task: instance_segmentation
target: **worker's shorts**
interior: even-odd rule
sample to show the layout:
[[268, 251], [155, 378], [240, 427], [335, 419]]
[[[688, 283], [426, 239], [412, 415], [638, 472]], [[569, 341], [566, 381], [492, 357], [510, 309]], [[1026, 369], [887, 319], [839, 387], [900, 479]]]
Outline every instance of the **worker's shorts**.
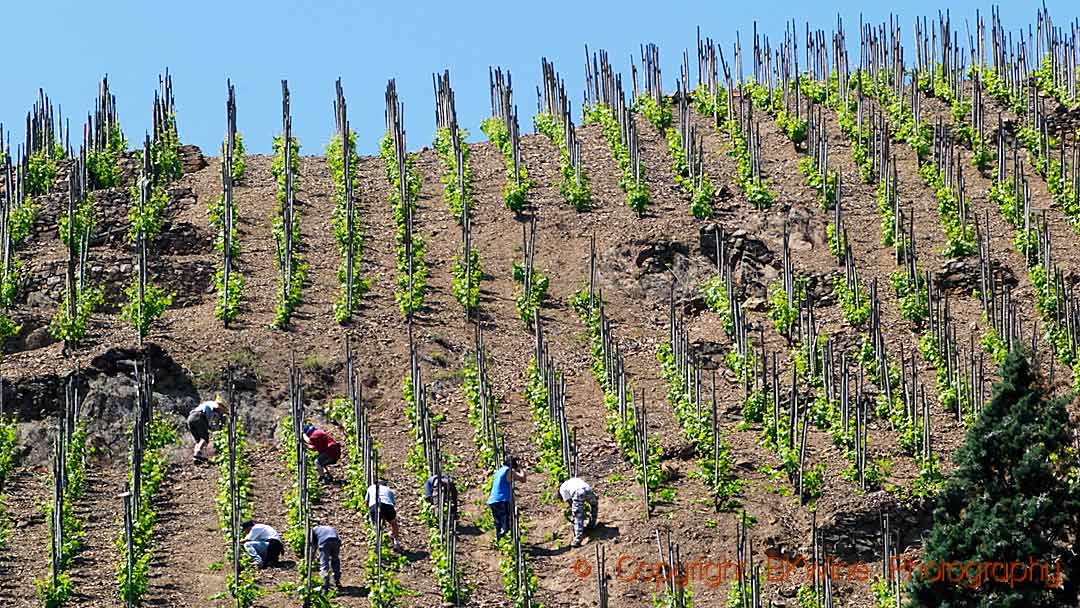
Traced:
[[193, 438], [197, 441], [202, 441], [206, 442], [210, 440], [209, 433], [209, 424], [206, 416], [204, 413], [196, 411], [189, 414], [187, 421], [188, 428]]
[[[396, 510], [394, 506], [386, 503], [381, 503], [377, 506], [381, 507], [377, 515], [382, 519], [383, 522], [390, 523], [396, 519]], [[369, 508], [369, 515], [372, 525], [377, 525], [377, 520], [376, 505], [371, 505]]]

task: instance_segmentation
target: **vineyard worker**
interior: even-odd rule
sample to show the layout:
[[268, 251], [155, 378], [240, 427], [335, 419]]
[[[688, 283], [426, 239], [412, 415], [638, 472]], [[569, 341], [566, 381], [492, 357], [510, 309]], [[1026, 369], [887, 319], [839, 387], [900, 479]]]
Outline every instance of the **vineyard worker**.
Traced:
[[487, 502], [492, 513], [495, 525], [497, 543], [503, 534], [509, 531], [511, 518], [510, 507], [512, 499], [512, 486], [511, 481], [526, 482], [526, 473], [519, 468], [519, 460], [515, 457], [509, 457], [504, 463], [493, 475], [490, 495]]
[[561, 484], [559, 491], [563, 501], [570, 503], [574, 534], [573, 547], [579, 547], [582, 543], [582, 539], [585, 527], [584, 522], [584, 510], [586, 502], [590, 508], [590, 514], [588, 528], [593, 528], [597, 524], [598, 510], [598, 498], [590, 485], [579, 477], [572, 477]]
[[456, 517], [457, 509], [457, 499], [458, 495], [456, 485], [449, 473], [443, 473], [439, 475], [433, 475], [427, 478], [424, 485], [424, 498], [427, 503], [437, 507], [441, 496], [445, 494], [445, 498], [449, 506], [452, 517]]
[[303, 442], [308, 449], [317, 452], [316, 466], [320, 480], [327, 481], [331, 479], [326, 470], [327, 466], [335, 464], [339, 461], [342, 452], [341, 445], [332, 439], [327, 433], [309, 424], [303, 427]]
[[366, 493], [366, 498], [371, 522], [374, 527], [380, 519], [390, 525], [390, 533], [394, 549], [399, 551], [401, 547], [399, 540], [399, 526], [396, 516], [396, 497], [384, 480], [369, 486]]
[[341, 570], [340, 563], [340, 551], [341, 543], [335, 528], [324, 525], [312, 527], [310, 540], [311, 554], [310, 559], [314, 561], [315, 553], [319, 552], [319, 574], [323, 581], [323, 591], [329, 590], [331, 571], [333, 575], [334, 585], [340, 589]]
[[193, 459], [196, 463], [205, 462], [206, 458], [203, 454], [203, 449], [210, 441], [209, 431], [211, 422], [216, 421], [224, 412], [224, 407], [221, 402], [220, 394], [216, 394], [214, 400], [203, 402], [190, 411], [187, 420], [188, 429], [195, 441], [193, 452]]
[[244, 548], [260, 569], [277, 564], [279, 557], [283, 554], [284, 548], [281, 537], [275, 529], [266, 524], [257, 524], [250, 519], [242, 522], [241, 529], [246, 535], [242, 542]]

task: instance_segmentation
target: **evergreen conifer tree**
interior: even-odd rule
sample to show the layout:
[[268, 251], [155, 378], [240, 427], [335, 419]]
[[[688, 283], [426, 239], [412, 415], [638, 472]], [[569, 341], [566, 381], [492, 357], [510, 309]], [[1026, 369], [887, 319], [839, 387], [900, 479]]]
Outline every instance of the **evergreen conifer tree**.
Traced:
[[1080, 494], [1076, 478], [1076, 454], [1071, 448], [1072, 437], [1065, 399], [1045, 397], [1025, 355], [1014, 349], [1002, 365], [1002, 379], [953, 459], [957, 467], [936, 500], [931, 532], [925, 544], [921, 567], [916, 569], [908, 585], [909, 608], [944, 608], [977, 607], [984, 608], [1077, 606], [1075, 581], [1069, 580], [1078, 560], [1073, 551], [1080, 515]]

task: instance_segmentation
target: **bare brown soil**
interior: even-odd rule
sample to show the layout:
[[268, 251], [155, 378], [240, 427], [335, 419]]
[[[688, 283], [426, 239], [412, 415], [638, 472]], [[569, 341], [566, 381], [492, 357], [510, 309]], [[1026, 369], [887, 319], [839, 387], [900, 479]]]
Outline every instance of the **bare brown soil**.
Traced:
[[[578, 129], [594, 210], [578, 214], [558, 195], [558, 152], [543, 136], [526, 136], [522, 143], [524, 161], [534, 185], [528, 200], [539, 220], [536, 265], [551, 277], [550, 297], [541, 311], [552, 355], [567, 381], [568, 422], [577, 430], [582, 474], [600, 493], [600, 525], [584, 548], [572, 549], [563, 506], [544, 499], [547, 479], [536, 472], [519, 488], [531, 562], [541, 581], [537, 600], [550, 608], [595, 605], [594, 578], [580, 575], [591, 563], [595, 543], [606, 545], [610, 567], [624, 560], [611, 583], [611, 606], [645, 606], [655, 589], [650, 581], [630, 580], [629, 564], [656, 562], [655, 530], [670, 530], [685, 556], [718, 562], [735, 558], [737, 512], [716, 513], [703, 483], [689, 475], [697, 464], [681, 456], [686, 445], [669, 404], [655, 353], [667, 330], [667, 283], [691, 280], [673, 273], [649, 277], [640, 254], [656, 243], [677, 243], [700, 264], [699, 223], [689, 214], [689, 201], [672, 177], [670, 158], [663, 136], [640, 119], [642, 154], [653, 205], [640, 220], [627, 208], [612, 155], [596, 126]], [[257, 517], [282, 531], [287, 527], [284, 494], [290, 482], [273, 429], [285, 411], [287, 369], [294, 360], [314, 377], [328, 369], [308, 407], [321, 422], [328, 398], [344, 393], [344, 338], [350, 333], [365, 383], [365, 400], [390, 484], [397, 490], [408, 564], [398, 576], [410, 593], [405, 606], [440, 605], [427, 550], [428, 529], [416, 518], [420, 485], [404, 465], [413, 440], [400, 393], [409, 360], [405, 324], [392, 296], [396, 285], [392, 218], [382, 159], [363, 157], [359, 168], [360, 204], [365, 234], [364, 276], [372, 281], [361, 311], [347, 329], [334, 322], [339, 258], [331, 229], [332, 183], [323, 157], [303, 157], [298, 198], [302, 224], [302, 258], [311, 265], [302, 304], [285, 332], [269, 328], [279, 292], [270, 222], [277, 206], [268, 156], [248, 156], [246, 177], [237, 190], [245, 300], [238, 321], [227, 330], [213, 316], [216, 296], [193, 270], [214, 264], [206, 206], [221, 190], [218, 163], [183, 177], [176, 185], [192, 192], [170, 207], [168, 230], [193, 233], [192, 248], [157, 244], [155, 272], [182, 296], [148, 337], [184, 366], [204, 394], [213, 394], [225, 364], [238, 363], [257, 375], [257, 400], [274, 407], [275, 420], [247, 420]], [[415, 154], [422, 183], [416, 225], [428, 244], [429, 288], [425, 308], [417, 317], [416, 337], [434, 411], [446, 414], [440, 431], [462, 488], [462, 529], [458, 556], [474, 592], [469, 606], [506, 606], [495, 548], [474, 523], [484, 513], [486, 471], [478, 466], [459, 373], [473, 346], [473, 330], [450, 293], [452, 260], [461, 250], [460, 230], [443, 200], [437, 154], [426, 147]], [[878, 512], [892, 512], [904, 529], [903, 551], [914, 551], [929, 519], [923, 508], [884, 491], [862, 494], [840, 474], [848, 465], [826, 432], [810, 431], [808, 462], [826, 462], [826, 490], [813, 515], [792, 496], [785, 480], [771, 481], [763, 470], [780, 465], [777, 456], [759, 445], [760, 427], [739, 428], [742, 388], [723, 368], [715, 377], [724, 431], [744, 483], [740, 506], [753, 521], [755, 561], [809, 553], [812, 517], [823, 528], [827, 551], [846, 561], [876, 565]], [[503, 207], [504, 160], [490, 143], [470, 145], [475, 197], [474, 239], [484, 271], [481, 300], [494, 388], [503, 398], [499, 418], [512, 450], [536, 465], [531, 412], [522, 394], [533, 341], [515, 311], [511, 264], [522, 257], [522, 221]], [[825, 245], [825, 225], [830, 221], [796, 167], [801, 156], [770, 120], [762, 121], [764, 171], [780, 198], [768, 211], [751, 209], [733, 182], [735, 167], [726, 138], [705, 117], [693, 116], [704, 138], [707, 171], [721, 195], [712, 221], [729, 233], [744, 230], [779, 258], [785, 221], [792, 226], [792, 256], [798, 273], [824, 276], [841, 270]], [[591, 372], [591, 349], [584, 325], [565, 303], [586, 280], [589, 242], [595, 236], [599, 255], [599, 280], [632, 383], [650, 409], [651, 436], [663, 446], [676, 498], [658, 503], [648, 521], [642, 514], [640, 489], [604, 424], [602, 393]], [[226, 553], [214, 506], [217, 470], [191, 467], [186, 437], [161, 492], [158, 554], [153, 563], [149, 605], [224, 606], [211, 598], [225, 589], [225, 575], [215, 567]], [[882, 247], [873, 187], [863, 184], [833, 115], [829, 115], [830, 156], [843, 175], [846, 223], [862, 279], [879, 282], [887, 338], [893, 354], [913, 349], [916, 333], [899, 315], [887, 276], [895, 267], [892, 251]], [[120, 459], [91, 467], [92, 484], [78, 511], [87, 521], [88, 544], [72, 572], [80, 606], [117, 606], [113, 573], [124, 462]], [[49, 495], [43, 472], [22, 468], [6, 490], [16, 536], [0, 560], [0, 597], [11, 606], [32, 606], [33, 580], [46, 572], [47, 531], [35, 504]], [[131, 346], [134, 337], [114, 309], [95, 316], [89, 343], [68, 359], [57, 344], [11, 354], [4, 364], [9, 380], [58, 374], [112, 346]], [[315, 510], [316, 520], [336, 526], [343, 537], [344, 591], [339, 606], [363, 606], [366, 532], [363, 514], [348, 509], [341, 487], [331, 484]], [[912, 208], [924, 267], [937, 271], [944, 263], [936, 200], [919, 179], [912, 150], [897, 145], [902, 200]], [[964, 173], [978, 217], [988, 213], [996, 261], [1019, 277], [1017, 299], [1032, 318], [1032, 293], [1020, 257], [1006, 245], [1012, 231], [985, 197], [990, 181], [973, 170]], [[893, 463], [890, 482], [904, 488], [917, 475], [917, 466], [897, 446], [895, 433], [882, 421], [870, 422], [870, 452]], [[64, 254], [51, 223], [34, 234], [32, 268], [40, 282]], [[290, 566], [260, 572], [261, 607], [294, 606], [296, 599], [276, 589], [298, 575]], [[836, 304], [817, 310], [825, 331], [849, 350], [858, 347], [860, 334], [846, 325]], [[963, 438], [964, 428], [934, 403], [936, 450], [949, 454]], [[748, 316], [769, 350], [781, 353], [781, 371], [789, 369], [788, 346], [759, 307]], [[953, 315], [979, 336], [985, 328], [978, 299], [958, 292], [951, 301]], [[704, 311], [688, 318], [691, 339], [728, 343], [716, 315]], [[839, 580], [837, 595], [844, 606], [870, 606], [868, 584]], [[693, 587], [695, 606], [723, 605], [728, 587], [702, 581]], [[121, 240], [112, 240], [95, 249], [91, 257], [106, 262], [131, 259]], [[767, 585], [766, 597], [790, 606], [800, 580]], [[1078, 243], [1067, 224], [1055, 217], [1052, 227], [1059, 252]], [[57, 303], [31, 296], [23, 314], [46, 320]], [[1044, 185], [1032, 191], [1039, 207], [1051, 207]], [[765, 284], [777, 278], [776, 264], [766, 267]], [[933, 371], [920, 358], [921, 376], [932, 381]], [[930, 102], [930, 113], [945, 115], [947, 109]]]

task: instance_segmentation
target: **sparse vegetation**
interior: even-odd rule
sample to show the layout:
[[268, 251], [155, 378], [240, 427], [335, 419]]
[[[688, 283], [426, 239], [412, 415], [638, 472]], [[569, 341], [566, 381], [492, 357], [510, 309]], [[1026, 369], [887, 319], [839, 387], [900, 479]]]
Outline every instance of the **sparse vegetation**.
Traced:
[[272, 325], [280, 330], [288, 327], [292, 314], [302, 302], [302, 292], [309, 268], [308, 263], [299, 256], [296, 250], [301, 241], [301, 220], [299, 212], [294, 209], [288, 197], [300, 184], [300, 142], [294, 137], [289, 138], [290, 182], [286, 169], [286, 148], [284, 136], [276, 136], [273, 140], [273, 159], [271, 172], [277, 183], [278, 212], [273, 215], [272, 230], [274, 236], [276, 265], [279, 269], [279, 296]]
[[[335, 317], [339, 324], [350, 319], [353, 312], [359, 309], [363, 298], [370, 288], [370, 279], [361, 276], [361, 268], [364, 249], [364, 232], [358, 224], [359, 215], [355, 209], [355, 202], [346, 199], [356, 191], [356, 175], [359, 165], [359, 157], [356, 151], [356, 134], [350, 130], [348, 146], [350, 172], [348, 188], [345, 182], [345, 159], [340, 135], [334, 135], [327, 147], [326, 156], [334, 186], [335, 205], [332, 218], [335, 242], [342, 260], [337, 273], [337, 277], [342, 292], [334, 306]], [[350, 297], [349, 291], [350, 279], [352, 292]], [[350, 221], [350, 208], [354, 214]]]

